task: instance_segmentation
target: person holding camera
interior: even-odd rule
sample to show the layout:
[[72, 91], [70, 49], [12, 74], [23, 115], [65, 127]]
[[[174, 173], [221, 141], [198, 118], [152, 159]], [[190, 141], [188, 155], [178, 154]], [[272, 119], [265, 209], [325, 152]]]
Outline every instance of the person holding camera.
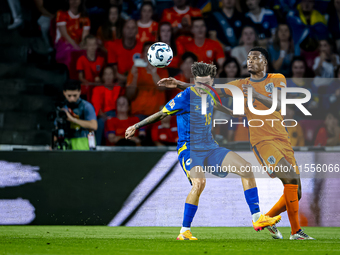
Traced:
[[76, 150], [90, 150], [88, 136], [90, 132], [97, 130], [97, 120], [94, 108], [90, 103], [80, 98], [81, 92], [81, 87], [79, 81], [70, 81], [64, 84], [63, 93], [66, 99], [66, 103], [62, 108], [66, 114], [66, 119], [69, 123], [67, 130], [66, 141], [68, 141], [67, 149]]

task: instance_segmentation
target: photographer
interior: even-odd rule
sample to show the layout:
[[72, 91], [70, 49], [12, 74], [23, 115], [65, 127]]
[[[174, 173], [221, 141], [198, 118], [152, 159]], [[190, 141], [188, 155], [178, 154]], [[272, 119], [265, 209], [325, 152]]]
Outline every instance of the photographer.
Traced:
[[[78, 81], [68, 81], [64, 86], [63, 93], [66, 99], [66, 101], [61, 110], [65, 112], [66, 116], [63, 117], [66, 121], [65, 128], [65, 141], [67, 145], [65, 149], [80, 150], [89, 150], [89, 143], [88, 138], [89, 132], [97, 130], [97, 123], [95, 111], [93, 106], [88, 102], [80, 98], [81, 91], [80, 82]], [[59, 125], [57, 125], [58, 141], [58, 146], [60, 150], [60, 143], [64, 144], [63, 138], [59, 131]], [[65, 148], [63, 145], [62, 147], [64, 150]], [[58, 115], [61, 116], [60, 112]]]

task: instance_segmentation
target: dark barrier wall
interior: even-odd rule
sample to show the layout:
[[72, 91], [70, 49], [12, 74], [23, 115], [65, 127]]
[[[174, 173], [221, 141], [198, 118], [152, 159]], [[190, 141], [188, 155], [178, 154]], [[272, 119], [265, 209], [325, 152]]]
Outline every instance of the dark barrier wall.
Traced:
[[[42, 224], [47, 225], [52, 224], [81, 225], [107, 225], [121, 208], [124, 202], [132, 191], [164, 154], [164, 152], [93, 152], [59, 152], [55, 151], [39, 152], [13, 151], [7, 152], [1, 151], [0, 156], [0, 201], [7, 201], [18, 198], [27, 199], [34, 206], [36, 218], [30, 224]], [[27, 165], [40, 168], [37, 172], [42, 178], [33, 182], [19, 180], [28, 180], [31, 172], [24, 170]]]

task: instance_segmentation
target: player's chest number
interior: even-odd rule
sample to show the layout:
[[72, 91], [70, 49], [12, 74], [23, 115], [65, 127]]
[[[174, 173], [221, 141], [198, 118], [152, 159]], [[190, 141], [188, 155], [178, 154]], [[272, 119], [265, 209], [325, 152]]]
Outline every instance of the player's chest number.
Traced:
[[207, 114], [205, 114], [205, 116], [206, 120], [205, 125], [210, 125], [211, 121], [211, 113]]

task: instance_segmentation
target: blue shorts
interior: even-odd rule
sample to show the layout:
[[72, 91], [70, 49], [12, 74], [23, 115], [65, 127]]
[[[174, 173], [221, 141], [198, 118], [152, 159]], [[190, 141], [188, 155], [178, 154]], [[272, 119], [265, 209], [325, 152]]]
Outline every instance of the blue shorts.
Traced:
[[221, 147], [217, 148], [209, 151], [193, 151], [189, 149], [184, 150], [179, 153], [178, 159], [186, 176], [189, 178], [189, 173], [192, 168], [196, 166], [202, 166], [204, 170], [208, 172], [207, 167], [210, 166], [216, 168], [211, 173], [219, 177], [223, 178], [227, 176], [229, 172], [217, 171], [216, 167], [220, 165], [220, 168], [225, 157], [231, 150]]

